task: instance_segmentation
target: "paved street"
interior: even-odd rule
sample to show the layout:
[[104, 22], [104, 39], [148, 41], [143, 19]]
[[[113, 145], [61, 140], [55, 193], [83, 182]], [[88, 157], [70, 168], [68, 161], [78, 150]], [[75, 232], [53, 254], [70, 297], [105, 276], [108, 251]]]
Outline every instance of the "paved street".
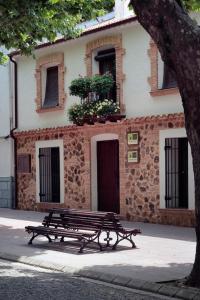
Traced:
[[88, 300], [109, 299], [118, 300], [122, 299], [141, 300], [149, 300], [170, 299], [170, 298], [159, 296], [154, 296], [146, 293], [144, 294], [139, 291], [132, 291], [129, 289], [116, 287], [116, 286], [87, 280], [70, 276], [64, 274], [22, 264], [1, 260], [0, 261], [0, 299], [9, 300], [24, 300], [22, 299], [30, 300], [35, 299], [39, 300], [41, 299], [45, 300], [47, 299]]

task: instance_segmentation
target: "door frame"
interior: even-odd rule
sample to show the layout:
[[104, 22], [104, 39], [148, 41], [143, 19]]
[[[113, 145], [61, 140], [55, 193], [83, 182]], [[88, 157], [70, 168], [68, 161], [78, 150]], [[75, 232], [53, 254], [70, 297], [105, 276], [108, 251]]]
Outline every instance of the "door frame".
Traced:
[[[165, 198], [165, 149], [164, 151], [165, 143], [165, 139], [168, 138], [178, 138], [187, 137], [185, 128], [179, 128], [175, 129], [170, 129], [160, 130], [159, 135], [159, 144], [160, 160], [159, 164], [160, 172], [160, 208], [162, 209], [166, 209]], [[192, 162], [191, 149], [189, 143], [188, 144], [188, 209], [194, 209], [195, 205], [195, 201], [194, 199], [195, 195], [194, 188], [194, 179]]]
[[[93, 211], [97, 211], [98, 209], [98, 194], [97, 183], [98, 185], [97, 178], [97, 142], [99, 141], [118, 140], [119, 142], [119, 137], [117, 134], [107, 133], [105, 134], [100, 134], [92, 137], [91, 140], [91, 208]], [[120, 175], [120, 169], [119, 171], [119, 177]], [[119, 206], [120, 204], [120, 199], [119, 201]]]
[[[40, 202], [40, 195], [39, 197], [40, 189], [40, 181], [39, 162], [39, 150], [40, 148], [59, 147], [60, 151], [60, 202], [57, 203], [64, 203], [64, 153], [63, 140], [47, 140], [45, 141], [38, 141], [35, 143], [36, 153], [35, 151], [36, 156], [36, 160], [35, 158], [36, 164], [36, 203], [42, 203], [44, 202]], [[48, 203], [52, 203], [56, 204], [53, 202], [46, 202]]]

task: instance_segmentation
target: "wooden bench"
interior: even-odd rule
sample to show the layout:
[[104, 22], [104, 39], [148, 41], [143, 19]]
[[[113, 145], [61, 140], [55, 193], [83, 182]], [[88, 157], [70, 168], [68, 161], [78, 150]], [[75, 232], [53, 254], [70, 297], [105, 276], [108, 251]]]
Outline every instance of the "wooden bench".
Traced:
[[[61, 237], [60, 241], [63, 242], [66, 236], [67, 237], [78, 239], [80, 243], [80, 247], [79, 252], [82, 253], [84, 248], [90, 243], [96, 243], [99, 247], [102, 252], [103, 247], [100, 241], [100, 236], [102, 232], [106, 232], [106, 237], [104, 240], [106, 243], [106, 247], [110, 247], [114, 250], [121, 241], [125, 239], [129, 241], [132, 245], [132, 249], [136, 247], [132, 237], [142, 232], [138, 229], [132, 229], [124, 228], [121, 224], [117, 215], [111, 212], [99, 212], [87, 211], [72, 209], [53, 209], [49, 211], [49, 215], [45, 217], [42, 223], [43, 226], [29, 226], [25, 227], [26, 231], [33, 234], [29, 242], [30, 245], [36, 236], [42, 235], [47, 237], [50, 243], [52, 240], [50, 236], [54, 236], [56, 238]], [[115, 244], [111, 245], [112, 238], [110, 235], [111, 231], [116, 233], [116, 239]]]

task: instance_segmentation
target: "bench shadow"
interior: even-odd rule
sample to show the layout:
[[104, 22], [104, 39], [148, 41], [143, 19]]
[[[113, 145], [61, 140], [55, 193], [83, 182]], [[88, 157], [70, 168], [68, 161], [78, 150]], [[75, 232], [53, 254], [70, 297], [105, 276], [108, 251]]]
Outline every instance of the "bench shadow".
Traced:
[[195, 229], [190, 227], [185, 227], [169, 225], [157, 224], [147, 223], [141, 222], [137, 222], [121, 221], [121, 222], [125, 227], [130, 228], [136, 228], [141, 229], [142, 235], [145, 236], [162, 238], [180, 240], [185, 241], [196, 242], [196, 240]]
[[83, 253], [79, 253], [80, 244], [77, 241], [73, 240], [69, 240], [64, 242], [54, 241], [51, 243], [41, 243], [39, 244], [35, 242], [34, 244], [28, 246], [30, 247], [47, 250], [57, 251], [59, 252], [77, 255], [95, 254], [97, 253], [101, 255], [107, 253], [111, 253], [123, 251], [133, 249], [131, 250], [135, 250], [138, 248], [133, 248], [126, 246], [122, 245], [118, 245], [116, 249], [117, 250], [112, 250], [112, 247], [106, 247], [106, 244], [102, 244], [103, 248], [103, 251], [100, 251], [98, 246], [92, 243], [88, 245], [84, 248]]

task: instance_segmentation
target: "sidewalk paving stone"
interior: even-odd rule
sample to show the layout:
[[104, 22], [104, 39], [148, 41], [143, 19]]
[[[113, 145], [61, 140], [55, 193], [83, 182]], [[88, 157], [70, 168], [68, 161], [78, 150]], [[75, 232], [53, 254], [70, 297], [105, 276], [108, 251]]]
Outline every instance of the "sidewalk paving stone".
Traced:
[[124, 223], [126, 227], [142, 228], [142, 235], [135, 237], [137, 249], [131, 249], [129, 244], [125, 240], [117, 251], [105, 251], [101, 252], [91, 249], [80, 255], [74, 247], [61, 247], [59, 243], [51, 243], [51, 245], [44, 239], [37, 241], [31, 246], [27, 245], [29, 237], [23, 228], [28, 225], [40, 225], [45, 213], [4, 209], [0, 209], [0, 235], [1, 239], [0, 248], [0, 257], [8, 260], [12, 260], [36, 266], [68, 273], [83, 277], [99, 280], [136, 289], [143, 290], [168, 296], [172, 296], [179, 299], [187, 299], [200, 300], [200, 290], [195, 289], [170, 286], [161, 282], [174, 280], [183, 278], [189, 274], [194, 260], [195, 252], [195, 229], [163, 225], [127, 222]]

